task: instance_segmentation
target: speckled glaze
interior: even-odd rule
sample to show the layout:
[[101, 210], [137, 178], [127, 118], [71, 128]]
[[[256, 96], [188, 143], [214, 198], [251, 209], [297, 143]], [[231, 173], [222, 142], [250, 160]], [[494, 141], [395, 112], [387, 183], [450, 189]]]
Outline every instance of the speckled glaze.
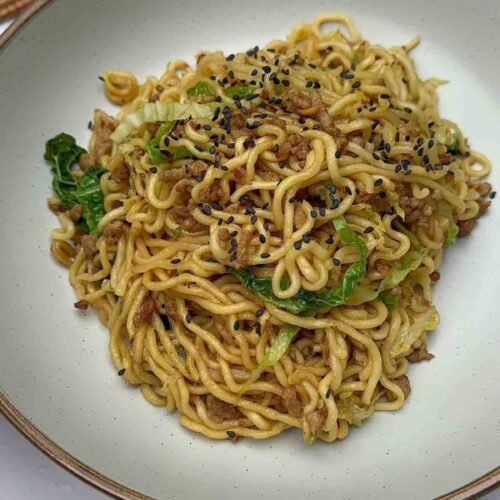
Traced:
[[[75, 311], [66, 270], [56, 264], [49, 254], [49, 230], [57, 223], [45, 204], [50, 191], [50, 173], [42, 158], [45, 140], [62, 130], [72, 134], [84, 145], [88, 139], [87, 123], [96, 107], [114, 111], [104, 98], [97, 76], [106, 68], [129, 69], [142, 78], [149, 74], [160, 74], [169, 59], [191, 58], [198, 49], [221, 49], [232, 52], [284, 36], [295, 23], [332, 10], [349, 13], [366, 39], [386, 45], [399, 44], [420, 33], [424, 43], [414, 52], [421, 75], [445, 78], [452, 82], [439, 90], [442, 113], [460, 124], [474, 148], [487, 154], [497, 167], [490, 180], [500, 187], [499, 99], [500, 5], [497, 0], [467, 1], [338, 0], [334, 3], [307, 0], [267, 1], [224, 0], [220, 1], [53, 0], [31, 19], [3, 46], [0, 62], [1, 155], [0, 210], [0, 304], [1, 329], [0, 368], [0, 407], [34, 442], [72, 470], [110, 492], [127, 498], [136, 496], [130, 489], [158, 498], [199, 500], [233, 496], [241, 500], [260, 498], [286, 499], [377, 498], [431, 498], [451, 491], [499, 466], [498, 319], [500, 268], [495, 262], [499, 243], [500, 211], [494, 206], [471, 237], [448, 250], [435, 297], [442, 319], [440, 328], [430, 337], [430, 350], [437, 356], [432, 362], [410, 367], [413, 392], [402, 411], [378, 415], [361, 428], [353, 430], [346, 441], [307, 447], [296, 430], [269, 441], [213, 442], [182, 429], [175, 416], [147, 404], [138, 390], [126, 386], [116, 374], [107, 355], [108, 333], [94, 314]], [[485, 481], [454, 495], [460, 499], [495, 483], [499, 475], [491, 474]]]

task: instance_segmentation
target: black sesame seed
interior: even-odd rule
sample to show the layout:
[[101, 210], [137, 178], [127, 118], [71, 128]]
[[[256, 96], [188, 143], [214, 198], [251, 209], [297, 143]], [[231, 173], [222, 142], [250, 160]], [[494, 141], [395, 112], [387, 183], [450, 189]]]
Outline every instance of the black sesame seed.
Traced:
[[233, 431], [227, 431], [226, 434], [227, 434], [230, 439], [231, 437], [231, 439], [236, 437], [236, 433]]
[[385, 93], [384, 93], [379, 96], [383, 99], [390, 99], [390, 95]]
[[259, 317], [263, 315], [265, 311], [264, 308], [261, 308], [257, 310], [255, 314], [256, 317]]
[[378, 161], [379, 159], [380, 161], [380, 156], [375, 153], [372, 154], [372, 155], [374, 159]]
[[191, 314], [187, 314], [185, 317], [186, 324], [187, 323], [191, 323], [192, 319], [192, 318]]
[[434, 144], [434, 140], [430, 139], [428, 142], [428, 148], [432, 148]]
[[322, 207], [319, 210], [320, 215], [323, 217], [326, 215], [326, 209]]
[[223, 165], [219, 167], [221, 168], [220, 169], [224, 171], [228, 171], [229, 170], [227, 166]]
[[310, 213], [310, 214], [312, 218], [316, 218], [318, 215], [317, 211], [313, 210]]
[[271, 72], [271, 67], [269, 66], [263, 66], [262, 69], [264, 72], [264, 73], [268, 73], [267, 74]]
[[339, 207], [340, 203], [341, 202], [337, 199], [333, 199], [335, 200], [332, 200], [332, 209], [335, 209]]
[[265, 259], [270, 257], [270, 253], [264, 252], [266, 253], [263, 253], [259, 256], [264, 259]]
[[236, 320], [233, 325], [234, 330], [238, 331], [240, 327], [240, 323], [239, 320]]
[[286, 164], [285, 161], [281, 160], [278, 164], [280, 168], [284, 168]]
[[234, 216], [230, 216], [229, 218], [228, 216], [227, 223], [228, 224], [229, 224], [233, 223], [235, 219], [234, 220]]
[[346, 185], [345, 190], [348, 195], [352, 195], [353, 193], [352, 194], [352, 190], [348, 185], [347, 187]]
[[293, 196], [289, 198], [288, 201], [290, 203], [294, 203], [296, 200], [295, 196]]
[[157, 167], [151, 167], [149, 170], [150, 172], [154, 174], [158, 172], [158, 171]]
[[104, 81], [105, 81], [104, 77], [103, 77], [99, 75], [98, 78], [99, 80]]
[[318, 130], [320, 129], [320, 125], [318, 124], [314, 124], [316, 125], [313, 125], [312, 129], [314, 130]]
[[383, 183], [383, 179], [381, 178], [379, 178], [375, 180], [374, 185], [377, 186], [381, 185]]
[[118, 376], [123, 376], [125, 373], [126, 369], [124, 368], [121, 369], [117, 372]]
[[226, 59], [228, 61], [232, 61], [235, 57], [235, 55], [233, 54], [231, 54], [227, 56]]
[[261, 330], [262, 326], [260, 322], [256, 322], [254, 326], [255, 326], [256, 333], [260, 335], [261, 334]]
[[391, 149], [391, 147], [389, 143], [385, 143], [384, 147], [386, 152], [386, 153], [390, 153]]
[[421, 137], [418, 137], [416, 142], [418, 146], [422, 146], [424, 141], [425, 140]]
[[222, 219], [218, 219], [218, 220], [217, 222], [218, 226], [222, 225], [223, 222]]
[[181, 262], [181, 259], [179, 258], [174, 258], [176, 259], [172, 259], [171, 262], [173, 264], [177, 264]]
[[489, 193], [489, 198], [492, 199], [494, 199], [496, 196], [496, 191], [491, 191], [490, 195]]
[[404, 107], [406, 108], [403, 108], [406, 113], [410, 114], [412, 113], [412, 109], [408, 107]]
[[335, 157], [338, 159], [340, 159], [342, 155], [342, 152], [339, 150], [338, 149], [335, 153]]
[[402, 169], [402, 165], [398, 164], [395, 167], [395, 173], [397, 173]]
[[343, 78], [347, 80], [353, 79], [354, 78], [354, 74], [351, 73], [346, 70], [345, 70], [339, 75]]
[[328, 388], [327, 393], [326, 391], [325, 397], [328, 398], [330, 397], [332, 393], [332, 389], [330, 388]]
[[254, 129], [259, 127], [260, 125], [261, 127], [261, 122], [255, 121], [252, 123], [247, 123], [246, 126], [249, 129]]
[[266, 238], [262, 233], [261, 235], [260, 233], [259, 238], [260, 243], [264, 244], [266, 242]]
[[424, 153], [424, 149], [421, 147], [417, 152], [418, 156], [422, 157]]
[[165, 137], [163, 141], [165, 146], [167, 146], [168, 147], [170, 143], [170, 139], [167, 137]]
[[233, 262], [237, 259], [237, 255], [236, 253], [232, 255], [229, 260], [232, 262]]
[[251, 224], [254, 225], [257, 221], [257, 217], [256, 215], [252, 215], [251, 220]]
[[369, 226], [365, 228], [364, 233], [367, 234], [368, 234], [374, 231], [374, 227], [370, 226]]
[[341, 261], [337, 258], [332, 258], [332, 261], [335, 266], [339, 266], [341, 265]]
[[361, 86], [361, 82], [359, 81], [357, 81], [352, 84], [352, 88], [355, 89], [359, 88]]
[[329, 235], [329, 236], [325, 241], [326, 244], [333, 244], [334, 240], [333, 236], [331, 235]]

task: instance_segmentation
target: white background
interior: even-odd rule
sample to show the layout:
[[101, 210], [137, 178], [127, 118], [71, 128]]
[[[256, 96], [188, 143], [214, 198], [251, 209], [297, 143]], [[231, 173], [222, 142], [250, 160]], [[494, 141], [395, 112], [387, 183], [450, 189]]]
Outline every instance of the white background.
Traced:
[[[106, 497], [54, 463], [24, 438], [4, 417], [0, 414], [0, 490], [1, 498], [8, 500], [12, 499], [65, 500], [69, 498], [90, 499], [102, 499]], [[500, 500], [500, 489], [484, 496], [484, 500]], [[0, 22], [0, 33], [6, 29], [10, 21]]]

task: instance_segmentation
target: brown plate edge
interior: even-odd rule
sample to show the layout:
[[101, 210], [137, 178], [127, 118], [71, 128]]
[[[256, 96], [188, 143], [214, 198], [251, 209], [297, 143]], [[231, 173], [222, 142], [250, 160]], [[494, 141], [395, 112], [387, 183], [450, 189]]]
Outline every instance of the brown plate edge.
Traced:
[[7, 399], [0, 391], [0, 411], [14, 426], [18, 431], [34, 445], [55, 462], [82, 480], [94, 487], [110, 495], [120, 499], [129, 500], [150, 500], [150, 497], [145, 496], [107, 477], [96, 470], [86, 465], [77, 459], [57, 445], [46, 435], [20, 413]]
[[[84, 464], [57, 445], [19, 412], [8, 400], [4, 394], [0, 391], [0, 411], [13, 425], [20, 433], [52, 460], [85, 482], [102, 491], [117, 498], [128, 500], [147, 500], [151, 497], [145, 496], [105, 476], [99, 472]], [[437, 500], [459, 500], [479, 497], [491, 491], [500, 485], [500, 466], [478, 478], [444, 495], [439, 496]], [[37, 12], [55, 0], [35, 0], [26, 10], [22, 12], [0, 37], [0, 52], [27, 21], [28, 22]]]

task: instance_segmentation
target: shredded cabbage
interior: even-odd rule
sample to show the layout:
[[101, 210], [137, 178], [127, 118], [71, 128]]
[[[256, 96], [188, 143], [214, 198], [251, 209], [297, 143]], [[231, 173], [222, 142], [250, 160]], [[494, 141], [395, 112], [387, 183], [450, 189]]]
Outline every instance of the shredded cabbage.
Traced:
[[447, 147], [447, 152], [452, 153], [456, 153], [460, 151], [459, 144], [459, 139], [456, 131], [449, 127], [444, 125], [436, 128], [434, 139]]
[[405, 218], [405, 213], [401, 206], [400, 207], [399, 198], [394, 192], [389, 191], [388, 193], [387, 191], [388, 200], [389, 198], [392, 207], [394, 207], [395, 212], [397, 216], [399, 216], [404, 222]]
[[293, 325], [287, 325], [281, 328], [277, 336], [261, 362], [252, 372], [250, 379], [243, 385], [239, 392], [240, 395], [247, 391], [250, 386], [259, 378], [261, 373], [266, 369], [274, 365], [287, 351], [292, 341], [300, 329], [300, 327]]
[[401, 328], [399, 333], [391, 349], [391, 357], [395, 357], [408, 352], [413, 344], [419, 339], [424, 332], [435, 330], [439, 322], [439, 315], [435, 307], [430, 307], [428, 310], [416, 317], [412, 325], [408, 328]]
[[339, 418], [345, 420], [350, 424], [353, 424], [359, 427], [363, 424], [363, 421], [369, 418], [374, 414], [375, 410], [374, 404], [370, 404], [368, 407], [364, 407], [360, 406], [355, 402], [351, 399], [349, 399], [344, 401], [344, 405], [339, 406]]
[[401, 259], [397, 261], [388, 274], [381, 282], [377, 290], [365, 285], [359, 286], [350, 297], [348, 303], [350, 305], [357, 305], [376, 299], [380, 294], [382, 301], [391, 307], [395, 307], [398, 301], [386, 295], [382, 296], [383, 292], [395, 287], [405, 279], [409, 273], [419, 268], [428, 253], [421, 245], [413, 233], [405, 228], [400, 223], [395, 222], [397, 229], [408, 237], [413, 248], [408, 251]]
[[204, 81], [198, 81], [197, 84], [187, 90], [187, 95], [191, 97], [195, 97], [216, 96], [216, 91], [212, 85]]
[[208, 117], [212, 115], [212, 111], [210, 106], [204, 104], [192, 103], [164, 102], [157, 102], [153, 103], [146, 103], [144, 107], [132, 114], [126, 116], [122, 122], [111, 135], [111, 139], [117, 143], [121, 143], [136, 129], [145, 123], [174, 121], [191, 117], [196, 118]]
[[416, 270], [422, 263], [427, 254], [426, 250], [421, 249], [417, 250], [410, 250], [399, 260], [380, 284], [379, 293], [390, 289], [396, 286], [406, 278], [410, 272]]
[[444, 200], [439, 200], [437, 203], [438, 213], [443, 216], [447, 218], [449, 222], [447, 231], [445, 237], [444, 243], [446, 247], [447, 246], [454, 244], [459, 231], [458, 226], [453, 216], [453, 213], [450, 204]]

